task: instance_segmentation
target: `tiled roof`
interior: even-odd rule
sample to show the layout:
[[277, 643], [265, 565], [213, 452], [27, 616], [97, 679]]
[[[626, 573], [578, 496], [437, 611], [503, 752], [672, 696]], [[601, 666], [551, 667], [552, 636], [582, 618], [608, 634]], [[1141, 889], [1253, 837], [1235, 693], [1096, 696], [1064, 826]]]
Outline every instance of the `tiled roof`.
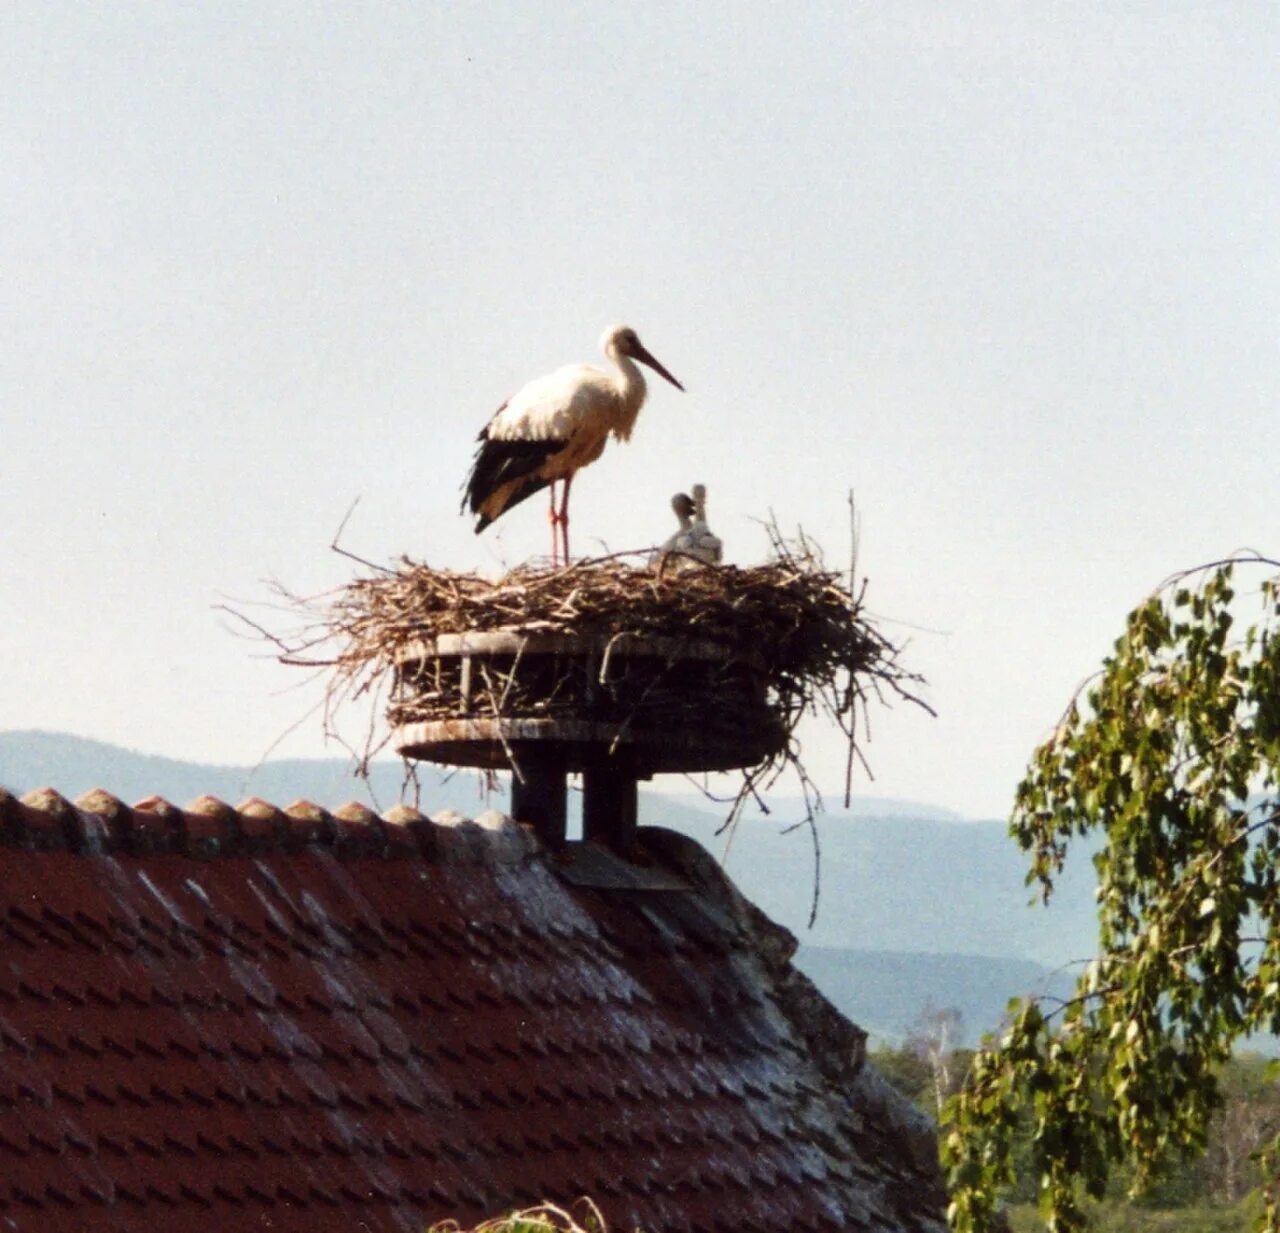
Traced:
[[447, 1216], [466, 1224], [520, 1204], [593, 1195], [616, 1230], [942, 1229], [931, 1145], [860, 1058], [861, 1038], [789, 967], [790, 937], [750, 910], [697, 846], [665, 831], [644, 831], [636, 890], [590, 872], [609, 856], [546, 852], [521, 828], [496, 813], [469, 822], [396, 808], [383, 819], [356, 805], [331, 814], [303, 802], [284, 811], [255, 800], [236, 808], [206, 797], [181, 810], [154, 798], [131, 808], [100, 792], [69, 802], [46, 790], [18, 800], [0, 791], [0, 1226], [16, 1230], [209, 1230], [420, 1231]]

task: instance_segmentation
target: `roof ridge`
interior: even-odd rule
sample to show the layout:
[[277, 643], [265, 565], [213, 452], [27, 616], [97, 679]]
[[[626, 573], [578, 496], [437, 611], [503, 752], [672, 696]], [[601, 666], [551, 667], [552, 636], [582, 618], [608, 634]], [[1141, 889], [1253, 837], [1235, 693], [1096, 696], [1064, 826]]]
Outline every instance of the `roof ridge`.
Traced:
[[380, 814], [355, 800], [330, 811], [308, 800], [298, 800], [283, 808], [253, 796], [234, 806], [212, 795], [201, 795], [182, 808], [156, 795], [131, 806], [99, 787], [70, 801], [49, 786], [18, 797], [0, 787], [0, 847], [87, 854], [118, 853], [133, 855], [168, 853], [203, 859], [316, 849], [329, 851], [338, 857], [423, 858], [445, 864], [519, 863], [543, 851], [534, 833], [501, 812], [489, 809], [471, 820], [448, 808], [429, 817], [409, 805], [398, 804]]

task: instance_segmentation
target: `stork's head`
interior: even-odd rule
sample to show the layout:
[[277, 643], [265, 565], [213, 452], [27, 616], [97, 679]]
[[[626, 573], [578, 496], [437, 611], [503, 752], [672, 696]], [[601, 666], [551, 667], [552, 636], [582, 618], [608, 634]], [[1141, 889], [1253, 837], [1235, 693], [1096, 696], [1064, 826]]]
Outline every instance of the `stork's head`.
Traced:
[[606, 329], [600, 340], [600, 350], [611, 357], [624, 355], [643, 363], [658, 373], [677, 388], [683, 391], [684, 387], [656, 358], [651, 355], [641, 342], [635, 330], [627, 326], [612, 326]]
[[689, 495], [682, 492], [674, 495], [671, 499], [671, 507], [682, 523], [691, 518], [695, 510], [694, 502]]

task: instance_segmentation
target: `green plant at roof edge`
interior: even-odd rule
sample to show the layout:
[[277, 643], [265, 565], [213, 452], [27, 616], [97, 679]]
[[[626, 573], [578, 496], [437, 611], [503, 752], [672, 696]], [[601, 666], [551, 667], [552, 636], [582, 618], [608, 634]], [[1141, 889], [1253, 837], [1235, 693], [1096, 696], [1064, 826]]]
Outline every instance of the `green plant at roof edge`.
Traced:
[[[1051, 1233], [1085, 1228], [1084, 1197], [1101, 1197], [1110, 1176], [1123, 1165], [1135, 1193], [1204, 1147], [1208, 1122], [1221, 1100], [1216, 1072], [1242, 1037], [1280, 1028], [1280, 561], [1250, 554], [1179, 574], [1135, 609], [1098, 675], [1079, 690], [1054, 734], [1036, 752], [1016, 795], [1010, 831], [1029, 858], [1028, 881], [1048, 903], [1072, 842], [1090, 837], [1096, 850], [1099, 950], [1081, 971], [1072, 998], [1014, 1001], [1004, 1030], [984, 1041], [962, 1090], [944, 1107], [941, 1149], [951, 1194], [948, 1218], [958, 1233], [981, 1233], [999, 1225], [998, 1197], [1019, 1172], [1036, 1180], [1039, 1208]], [[1262, 1154], [1258, 1228], [1280, 1233], [1280, 1136]], [[1251, 584], [1237, 595], [1238, 578]]]
[[[573, 1213], [552, 1203], [544, 1203], [488, 1220], [472, 1229], [468, 1233], [608, 1233], [607, 1226], [597, 1206], [588, 1198], [584, 1197], [575, 1204]], [[426, 1233], [464, 1233], [462, 1227], [453, 1219], [430, 1226]]]

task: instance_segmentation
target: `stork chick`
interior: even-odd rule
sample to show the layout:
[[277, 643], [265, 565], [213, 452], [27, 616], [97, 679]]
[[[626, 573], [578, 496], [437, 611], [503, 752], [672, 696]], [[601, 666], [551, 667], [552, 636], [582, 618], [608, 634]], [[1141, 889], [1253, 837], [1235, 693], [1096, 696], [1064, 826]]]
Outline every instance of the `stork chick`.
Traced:
[[723, 550], [722, 541], [710, 531], [706, 518], [706, 489], [704, 485], [698, 484], [692, 488], [693, 517], [689, 531], [690, 545], [689, 551], [708, 563], [721, 563]]
[[650, 564], [658, 564], [668, 554], [682, 550], [681, 546], [691, 527], [695, 506], [691, 497], [684, 493], [677, 493], [671, 499], [671, 507], [677, 518], [678, 530], [650, 555]]

